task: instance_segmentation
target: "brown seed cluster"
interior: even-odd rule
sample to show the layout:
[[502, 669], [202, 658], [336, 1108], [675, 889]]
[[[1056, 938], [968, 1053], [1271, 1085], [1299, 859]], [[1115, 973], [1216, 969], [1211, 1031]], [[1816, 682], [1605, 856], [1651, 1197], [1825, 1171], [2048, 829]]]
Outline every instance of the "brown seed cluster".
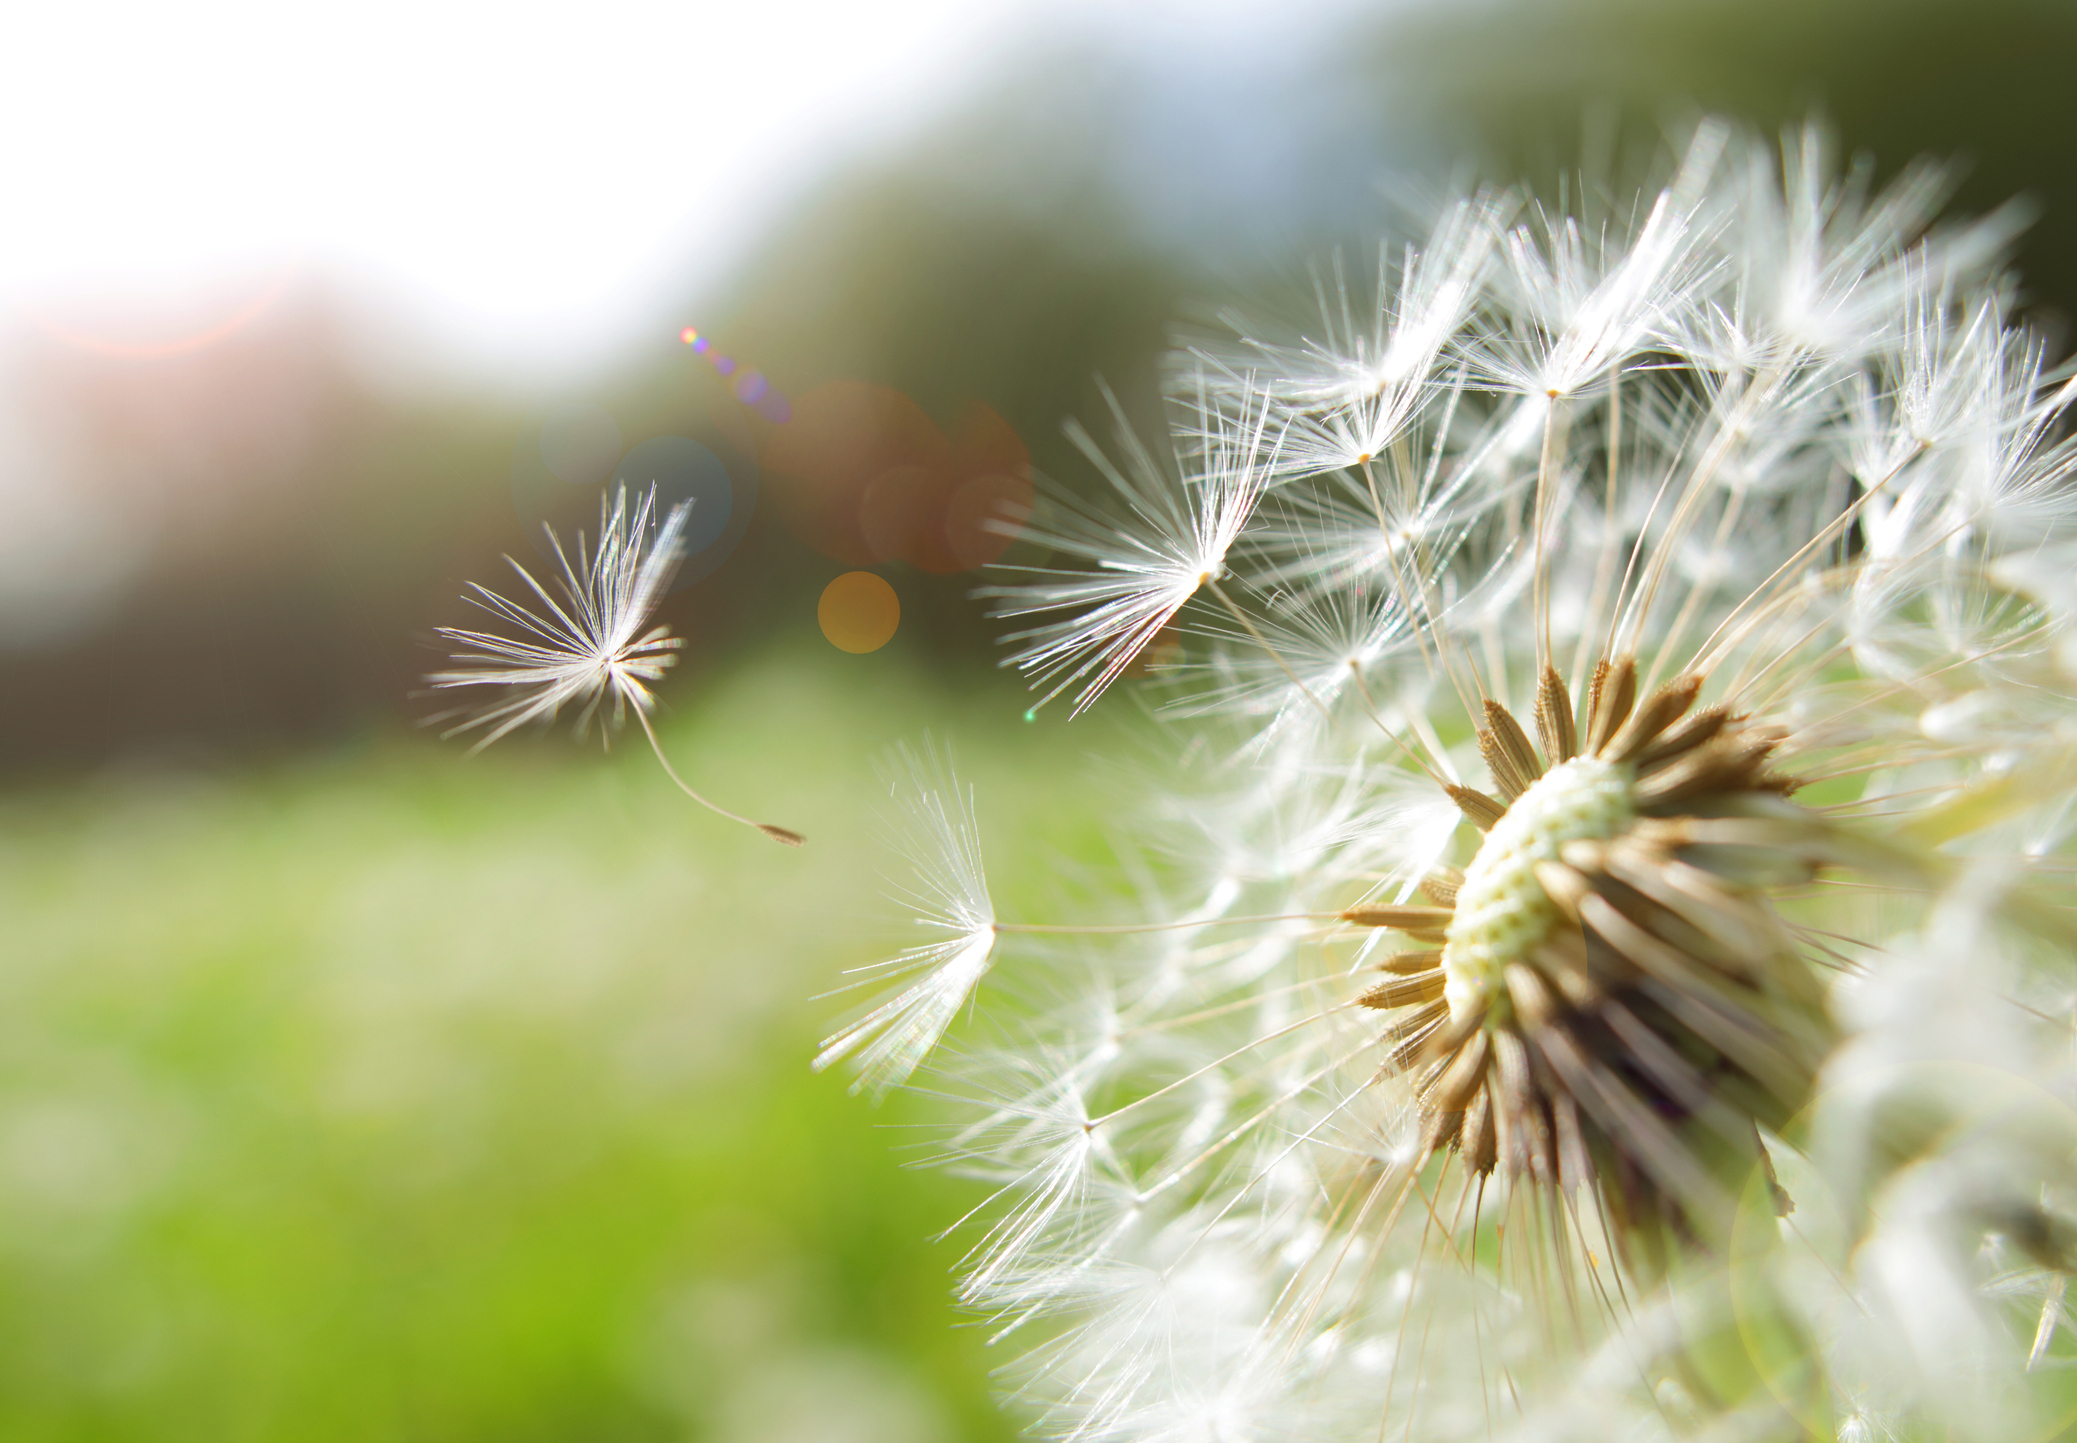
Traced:
[[1369, 1008], [1413, 1008], [1390, 1033], [1388, 1069], [1412, 1076], [1423, 1119], [1422, 1156], [1450, 1147], [1480, 1175], [1498, 1170], [1552, 1194], [1598, 1190], [1613, 1233], [1626, 1250], [1656, 1257], [1668, 1236], [1720, 1236], [1738, 1192], [1767, 1161], [1755, 1127], [1781, 1128], [1805, 1102], [1830, 1037], [1812, 972], [1767, 898], [1767, 887], [1809, 877], [1826, 851], [1826, 825], [1785, 798], [1795, 784], [1771, 768], [1782, 739], [1720, 705], [1696, 710], [1702, 679], [1683, 676], [1638, 702], [1635, 658], [1596, 664], [1580, 742], [1568, 689], [1554, 668], [1543, 670], [1534, 708], [1541, 753], [1506, 707], [1488, 700], [1478, 740], [1498, 796], [1451, 786], [1450, 797], [1485, 832], [1552, 766], [1586, 755], [1631, 769], [1633, 816], [1609, 838], [1566, 841], [1534, 870], [1557, 920], [1504, 967], [1502, 984], [1481, 1008], [1454, 1018], [1444, 996], [1446, 943], [1463, 874], [1445, 871], [1423, 884], [1432, 906], [1356, 906], [1341, 915], [1352, 924], [1396, 929], [1426, 947], [1386, 958], [1387, 978], [1358, 999]]

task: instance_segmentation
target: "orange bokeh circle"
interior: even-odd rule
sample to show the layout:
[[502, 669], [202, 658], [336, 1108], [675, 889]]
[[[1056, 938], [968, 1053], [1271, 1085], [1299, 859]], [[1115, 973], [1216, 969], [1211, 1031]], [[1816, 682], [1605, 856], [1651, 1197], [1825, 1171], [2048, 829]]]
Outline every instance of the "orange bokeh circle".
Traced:
[[818, 622], [826, 638], [839, 649], [854, 654], [870, 653], [882, 647], [893, 637], [900, 620], [900, 604], [894, 589], [881, 577], [869, 571], [851, 571], [832, 580], [823, 591], [818, 606]]

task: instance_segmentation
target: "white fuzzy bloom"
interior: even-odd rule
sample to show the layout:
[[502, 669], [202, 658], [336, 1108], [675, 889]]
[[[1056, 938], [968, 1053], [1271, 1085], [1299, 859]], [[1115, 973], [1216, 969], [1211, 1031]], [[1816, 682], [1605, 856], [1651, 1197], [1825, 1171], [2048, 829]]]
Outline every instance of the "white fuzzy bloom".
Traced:
[[889, 769], [891, 799], [889, 846], [911, 866], [909, 879], [897, 884], [904, 899], [916, 907], [915, 923], [938, 936], [901, 951], [895, 958], [863, 968], [861, 986], [891, 976], [921, 975], [824, 1040], [814, 1064], [817, 1070], [854, 1056], [858, 1079], [853, 1088], [879, 1096], [905, 1080], [934, 1046], [990, 967], [996, 943], [996, 920], [985, 879], [971, 791], [955, 781], [948, 758], [905, 750], [898, 752]]
[[553, 593], [516, 561], [510, 562], [542, 608], [537, 611], [472, 583], [472, 601], [520, 630], [517, 638], [466, 629], [439, 628], [438, 635], [458, 645], [454, 669], [429, 675], [433, 688], [489, 688], [502, 694], [469, 709], [447, 735], [485, 728], [478, 749], [529, 723], [553, 721], [565, 707], [575, 707], [580, 736], [608, 702], [616, 726], [631, 708], [646, 716], [655, 703], [647, 684], [660, 678], [683, 643], [662, 626], [645, 630], [679, 560], [692, 502], [680, 503], [657, 523], [654, 489], [631, 508], [624, 489], [601, 501], [601, 522], [595, 546], [580, 533], [572, 552], [550, 531], [559, 571]]
[[[1096, 915], [997, 927], [971, 853], [940, 859], [941, 968], [878, 1012], [906, 1071], [1004, 947], [1017, 949], [1019, 988], [940, 1069], [973, 1103], [946, 1153], [996, 1190], [978, 1215], [963, 1298], [995, 1320], [1017, 1389], [1050, 1434], [1080, 1440], [1954, 1437], [1980, 1443], [2046, 1435], [2066, 1413], [2077, 1348], [2065, 1287], [2077, 1264], [2077, 922], [2077, 452], [2066, 413], [2076, 387], [2011, 318], [2012, 285], [1995, 267], [2011, 218], [1937, 229], [1938, 172], [1921, 166], [1874, 195], [1864, 169], [1836, 177], [1815, 133], [1791, 134], [1779, 154], [1714, 123], [1626, 220], [1511, 209], [1484, 192], [1458, 203], [1361, 297], [1335, 276], [1297, 342], [1266, 326], [1189, 351], [1173, 474], [1128, 440], [1122, 467], [1097, 458], [1125, 514], [1061, 502], [1039, 542], [1069, 560], [997, 595], [1044, 623], [1014, 638], [1039, 688], [1088, 705], [1163, 630], [1163, 755]], [[1106, 789], [1106, 820], [1132, 810], [1123, 786]]]

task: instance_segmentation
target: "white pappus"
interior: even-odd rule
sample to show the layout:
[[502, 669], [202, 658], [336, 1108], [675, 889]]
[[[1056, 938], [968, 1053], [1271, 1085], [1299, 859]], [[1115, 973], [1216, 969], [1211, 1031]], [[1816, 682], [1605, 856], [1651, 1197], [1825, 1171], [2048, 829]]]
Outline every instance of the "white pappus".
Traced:
[[1011, 638], [1016, 665], [1085, 708], [1164, 630], [1182, 650], [1156, 677], [1176, 766], [1149, 777], [1143, 844], [1094, 916], [997, 926], [958, 812], [922, 810], [928, 910], [952, 935], [912, 960], [934, 970], [831, 1044], [874, 1047], [873, 1086], [914, 1068], [987, 968], [1048, 981], [990, 1001], [937, 1080], [972, 1100], [947, 1152], [999, 1188], [979, 1223], [965, 1298], [1000, 1320], [1010, 1379], [1045, 1433], [1088, 1440], [1572, 1437], [2044, 1437], [2077, 1410], [2077, 1351], [2062, 1299], [2077, 1253], [2072, 846], [2077, 780], [2077, 499], [2068, 378], [2017, 321], [1999, 260], [2013, 217], [1934, 229], [1939, 174], [1919, 166], [1875, 194], [1862, 167], [1837, 176], [1815, 130], [1769, 145], [1708, 122], [1623, 218], [1567, 214], [1486, 190], [1451, 205], [1358, 307], [1337, 271], [1316, 318], [1194, 343], [1174, 367], [1174, 469], [1128, 438], [1122, 467], [1098, 460], [1123, 510], [1057, 501], [1039, 540], [1093, 570], [1049, 569], [993, 590], [1002, 614], [1047, 619]]

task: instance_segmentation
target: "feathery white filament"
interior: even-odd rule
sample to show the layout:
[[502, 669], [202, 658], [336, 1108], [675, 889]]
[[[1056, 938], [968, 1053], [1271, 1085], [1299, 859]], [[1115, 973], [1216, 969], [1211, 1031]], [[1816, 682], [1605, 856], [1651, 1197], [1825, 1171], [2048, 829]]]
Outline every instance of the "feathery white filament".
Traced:
[[1075, 713], [1088, 707], [1206, 584], [1217, 582], [1273, 471], [1275, 446], [1268, 438], [1268, 408], [1259, 403], [1237, 421], [1211, 416], [1212, 435], [1198, 470], [1177, 493], [1163, 469], [1134, 437], [1117, 410], [1125, 469], [1114, 466], [1078, 428], [1070, 433], [1114, 486], [1132, 515], [1116, 519], [1061, 496], [1056, 517], [1027, 525], [1025, 535], [1043, 545], [1096, 562], [1096, 572], [1033, 568], [1048, 578], [1023, 586], [985, 589], [984, 594], [1005, 598], [997, 615], [1022, 616], [1061, 611], [1068, 614], [1012, 636], [1025, 646], [1012, 660], [1048, 688], [1043, 703], [1076, 685]]
[[1617, 255], [1604, 239], [1592, 244], [1573, 216], [1549, 222], [1543, 246], [1528, 227], [1519, 227], [1506, 238], [1507, 278], [1522, 293], [1513, 335], [1474, 347], [1482, 369], [1500, 386], [1532, 395], [1567, 396], [1599, 380], [1661, 330], [1679, 325], [1707, 270], [1697, 256], [1698, 220], [1707, 196], [1706, 185], [1730, 134], [1719, 121], [1698, 127], [1672, 185], [1661, 193], [1626, 250]]
[[920, 755], [903, 748], [889, 767], [893, 804], [891, 846], [912, 865], [912, 877], [899, 888], [918, 907], [917, 924], [945, 935], [902, 951], [891, 960], [861, 969], [869, 978], [922, 972], [917, 980], [824, 1040], [813, 1065], [819, 1071], [855, 1053], [858, 1078], [853, 1089], [881, 1096], [905, 1080], [932, 1049], [991, 964], [996, 938], [994, 907], [987, 890], [971, 793], [955, 781], [948, 760], [928, 750]]
[[565, 705], [582, 705], [576, 724], [580, 736], [610, 697], [616, 726], [630, 707], [645, 715], [655, 704], [646, 684], [660, 678], [683, 643], [662, 626], [643, 632], [680, 558], [692, 501], [677, 504], [650, 534], [656, 497], [653, 487], [631, 511], [624, 489], [601, 501], [601, 525], [595, 550], [579, 533], [574, 558], [551, 530], [548, 534], [558, 562], [560, 602], [516, 561], [506, 558], [546, 610], [539, 613], [472, 583], [472, 601], [522, 630], [519, 639], [466, 629], [438, 628], [439, 635], [462, 646], [453, 658], [459, 669], [434, 673], [426, 679], [435, 688], [492, 687], [511, 694], [468, 711], [444, 736], [486, 727], [479, 750], [527, 723], [553, 721]]

